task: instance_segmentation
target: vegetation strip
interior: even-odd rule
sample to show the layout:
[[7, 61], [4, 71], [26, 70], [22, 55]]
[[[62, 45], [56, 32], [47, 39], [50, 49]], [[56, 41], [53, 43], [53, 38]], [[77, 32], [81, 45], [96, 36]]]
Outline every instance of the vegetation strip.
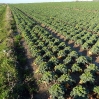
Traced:
[[3, 10], [4, 8], [2, 15], [1, 23], [0, 25], [2, 25], [2, 33], [0, 30], [0, 39], [4, 38], [3, 39], [3, 40], [0, 45], [0, 99], [10, 99], [8, 98], [9, 96], [9, 92], [12, 91], [13, 88], [16, 83], [17, 78], [16, 65], [16, 59], [14, 55], [13, 42], [12, 33], [13, 35], [13, 29], [12, 31], [10, 22], [14, 20], [10, 19], [11, 18], [11, 14], [8, 6], [6, 5], [1, 5], [0, 8], [1, 10], [1, 6]]

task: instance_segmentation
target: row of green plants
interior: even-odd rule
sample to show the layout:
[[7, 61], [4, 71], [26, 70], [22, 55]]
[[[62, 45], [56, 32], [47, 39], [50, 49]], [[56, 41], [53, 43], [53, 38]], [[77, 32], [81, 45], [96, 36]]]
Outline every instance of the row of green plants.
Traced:
[[[10, 18], [11, 18], [11, 14], [8, 9], [7, 5], [0, 5], [0, 99], [9, 99], [8, 96], [9, 96], [9, 92], [12, 91], [12, 87], [13, 88], [15, 84], [17, 79], [16, 64], [16, 57], [14, 55], [14, 50], [13, 48], [14, 44], [13, 46], [12, 34], [13, 30], [11, 28], [11, 23], [13, 26], [13, 20], [9, 19]], [[8, 15], [9, 17], [7, 17]]]
[[[38, 17], [36, 18], [41, 18], [44, 22], [44, 20], [48, 21], [47, 20], [52, 23], [53, 23], [53, 21], [57, 20], [70, 23], [72, 27], [72, 25], [76, 25], [75, 26], [77, 25], [77, 27], [85, 28], [89, 30], [91, 29], [92, 31], [94, 27], [94, 30], [96, 33], [99, 27], [97, 19], [98, 21], [98, 12], [97, 13], [93, 12], [93, 10], [97, 10], [98, 11], [98, 3], [93, 3], [93, 2], [88, 4], [82, 3], [71, 3], [73, 4], [67, 3], [55, 3], [51, 4], [53, 3], [45, 4], [25, 4], [25, 8], [24, 6], [20, 4], [21, 5], [17, 5], [15, 6], [20, 7], [27, 13], [31, 13], [32, 15]], [[93, 5], [97, 5], [96, 7]], [[94, 9], [91, 8], [94, 7]], [[26, 10], [27, 8], [28, 10], [28, 11]], [[80, 9], [82, 10], [78, 11]], [[68, 8], [67, 10], [65, 9]], [[87, 11], [90, 10], [89, 12]], [[89, 5], [89, 9], [88, 7]], [[75, 9], [79, 9], [77, 10]], [[84, 10], [85, 9], [87, 10]]]
[[[37, 5], [35, 3], [33, 7], [32, 4], [25, 4], [27, 5], [22, 6], [24, 5], [14, 5], [17, 7], [22, 10], [22, 11], [28, 13], [26, 14], [30, 15], [35, 19], [45, 25], [49, 27], [53, 30], [54, 30], [61, 35], [63, 35], [68, 40], [73, 40], [76, 45], [80, 45], [83, 50], [88, 50], [93, 54], [98, 54], [98, 51], [99, 47], [97, 43], [98, 41], [98, 35], [96, 34], [94, 34], [93, 27], [98, 26], [97, 21], [98, 23], [98, 12], [94, 14], [86, 12], [87, 11], [80, 12], [72, 12], [72, 9], [64, 11], [64, 14], [60, 13], [62, 12], [61, 10], [63, 9], [58, 9], [58, 11], [56, 8], [54, 13], [54, 9], [52, 12], [52, 10], [53, 6], [51, 5], [50, 4], [50, 9], [44, 9], [45, 7], [48, 8], [48, 6], [47, 4], [44, 8], [44, 4], [39, 5], [40, 4]], [[99, 29], [99, 27], [97, 27], [97, 31], [94, 32], [98, 33]], [[90, 27], [90, 29], [88, 29], [88, 28], [88, 23]], [[85, 26], [81, 27], [82, 23]], [[57, 7], [57, 4], [55, 4], [55, 7]], [[81, 19], [78, 18], [78, 14], [79, 16]], [[92, 4], [88, 5], [91, 6], [91, 5]], [[38, 8], [38, 5], [40, 6]], [[58, 12], [56, 13], [55, 13], [56, 11]], [[66, 17], [67, 19], [67, 20], [65, 19]], [[28, 8], [28, 12], [27, 10]], [[73, 15], [71, 14], [73, 13]], [[95, 44], [95, 48], [94, 46]], [[98, 10], [98, 7], [97, 8]], [[78, 21], [79, 20], [81, 21]], [[91, 26], [92, 25], [94, 26]], [[97, 50], [94, 50], [95, 49]]]
[[47, 31], [39, 25], [34, 21], [32, 20], [27, 16], [16, 8], [11, 6], [12, 12], [13, 10], [14, 17], [18, 26], [18, 27], [22, 33], [27, 43], [33, 57], [35, 58], [34, 63], [38, 67], [35, 73], [39, 73], [42, 75], [41, 82], [45, 83], [47, 85], [51, 84], [51, 87], [49, 88], [49, 92], [51, 99], [65, 99], [65, 97], [70, 97], [76, 99], [88, 99], [89, 97], [93, 97], [97, 98], [99, 95], [99, 87], [98, 83], [99, 79], [97, 79], [98, 75], [98, 71], [99, 71], [98, 67], [94, 64], [92, 64], [92, 59], [89, 57], [82, 56], [80, 55], [75, 51], [74, 51], [68, 46], [64, 42], [58, 41], [60, 40], [54, 37]]

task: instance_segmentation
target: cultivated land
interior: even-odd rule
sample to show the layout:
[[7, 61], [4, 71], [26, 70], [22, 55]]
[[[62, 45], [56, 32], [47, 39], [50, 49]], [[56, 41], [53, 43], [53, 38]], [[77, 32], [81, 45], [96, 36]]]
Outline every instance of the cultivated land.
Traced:
[[[2, 16], [0, 20], [2, 20], [1, 24], [0, 35], [0, 40], [2, 47], [0, 48], [1, 52], [3, 52], [5, 56], [0, 58], [2, 70], [0, 71], [1, 75], [5, 79], [0, 79], [0, 87], [2, 98], [9, 99], [99, 99], [99, 2], [72, 2], [70, 3], [49, 3], [27, 4], [0, 5], [0, 13], [2, 13]], [[9, 60], [7, 61], [10, 63], [8, 66], [5, 60], [10, 59], [7, 57], [13, 58], [13, 62]], [[10, 42], [9, 44], [5, 42], [6, 38]], [[6, 21], [9, 25], [5, 25]], [[5, 26], [9, 28], [7, 29], [5, 27]], [[9, 33], [7, 34], [8, 29]], [[9, 67], [12, 70], [10, 71]], [[13, 65], [10, 64], [13, 63]], [[7, 71], [6, 70], [7, 67]]]

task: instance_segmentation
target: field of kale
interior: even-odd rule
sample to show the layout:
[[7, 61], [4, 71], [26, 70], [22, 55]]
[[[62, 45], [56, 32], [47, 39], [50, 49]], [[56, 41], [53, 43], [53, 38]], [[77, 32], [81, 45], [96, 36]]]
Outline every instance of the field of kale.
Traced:
[[12, 88], [14, 92], [10, 92], [8, 99], [99, 99], [99, 2], [63, 2], [59, 3], [50, 3], [16, 4], [9, 4], [10, 9], [14, 20], [14, 26], [12, 23], [12, 28], [14, 31], [14, 47], [16, 59], [19, 63], [16, 68], [18, 77], [15, 83], [16, 87]]

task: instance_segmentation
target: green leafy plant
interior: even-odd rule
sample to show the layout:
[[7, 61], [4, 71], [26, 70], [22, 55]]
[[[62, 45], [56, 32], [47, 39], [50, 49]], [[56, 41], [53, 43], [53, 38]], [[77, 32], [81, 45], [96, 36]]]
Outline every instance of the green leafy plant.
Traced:
[[66, 54], [69, 54], [71, 51], [71, 47], [65, 47], [64, 49]]
[[59, 49], [57, 46], [54, 46], [52, 49], [53, 52], [56, 53], [60, 50]]
[[99, 48], [98, 47], [94, 45], [91, 49], [90, 52], [92, 52], [94, 54], [99, 54]]
[[60, 50], [64, 49], [66, 46], [65, 42], [61, 42], [58, 46]]
[[93, 91], [95, 94], [97, 99], [99, 98], [99, 86], [95, 86], [93, 89]]
[[70, 57], [73, 58], [78, 58], [78, 53], [76, 51], [72, 51], [73, 52], [69, 52], [71, 53], [67, 55]]
[[95, 79], [92, 73], [88, 72], [84, 72], [80, 77], [81, 81], [80, 79], [80, 83], [86, 83], [87, 82], [94, 83]]
[[60, 42], [59, 39], [55, 39], [54, 43], [55, 45], [59, 45]]
[[75, 43], [76, 44], [81, 45], [85, 42], [81, 39], [78, 39]]
[[60, 62], [59, 61], [56, 57], [51, 57], [49, 61], [50, 62], [51, 62], [55, 65], [56, 65]]
[[42, 74], [48, 70], [48, 66], [46, 62], [42, 62], [39, 66], [37, 70], [35, 71], [41, 73]]
[[95, 86], [93, 90], [93, 92], [94, 92], [99, 95], [99, 86]]
[[83, 71], [87, 72], [96, 73], [98, 71], [98, 67], [94, 64], [89, 64], [91, 65], [88, 65], [86, 69]]
[[82, 72], [82, 68], [78, 65], [80, 64], [74, 63], [76, 64], [73, 64], [72, 68], [71, 66], [72, 72]]
[[47, 57], [51, 58], [53, 55], [54, 54], [50, 51], [47, 51], [43, 56], [43, 57]]
[[43, 61], [42, 57], [40, 56], [38, 56], [34, 61], [34, 62], [36, 65], [40, 65]]
[[74, 99], [88, 99], [87, 95], [88, 93], [86, 89], [87, 88], [85, 88], [80, 85], [76, 85], [78, 86], [74, 87], [70, 94]]
[[66, 54], [64, 50], [60, 50], [57, 54], [57, 55], [59, 59], [66, 56]]
[[54, 68], [56, 73], [60, 74], [61, 73], [66, 74], [67, 72], [67, 67], [63, 64], [58, 64], [60, 65], [56, 65], [55, 68]]
[[84, 64], [88, 63], [88, 61], [86, 57], [85, 56], [81, 56], [75, 60], [78, 62], [76, 63], [80, 64]]
[[85, 49], [88, 50], [90, 47], [88, 43], [86, 42], [81, 46], [83, 48], [81, 49]]
[[53, 73], [49, 71], [47, 72], [45, 72], [42, 76], [42, 81], [45, 81], [46, 83], [50, 83], [50, 82], [55, 80], [55, 76], [54, 73]]
[[72, 85], [73, 80], [72, 80], [71, 76], [67, 74], [65, 74], [61, 75], [58, 79], [58, 82], [62, 84], [68, 84], [69, 86]]
[[51, 99], [66, 99], [64, 97], [65, 91], [64, 93], [64, 88], [59, 84], [54, 84], [49, 88], [49, 92], [51, 96]]
[[63, 60], [64, 64], [68, 64], [71, 63], [72, 60], [71, 57], [67, 57]]

